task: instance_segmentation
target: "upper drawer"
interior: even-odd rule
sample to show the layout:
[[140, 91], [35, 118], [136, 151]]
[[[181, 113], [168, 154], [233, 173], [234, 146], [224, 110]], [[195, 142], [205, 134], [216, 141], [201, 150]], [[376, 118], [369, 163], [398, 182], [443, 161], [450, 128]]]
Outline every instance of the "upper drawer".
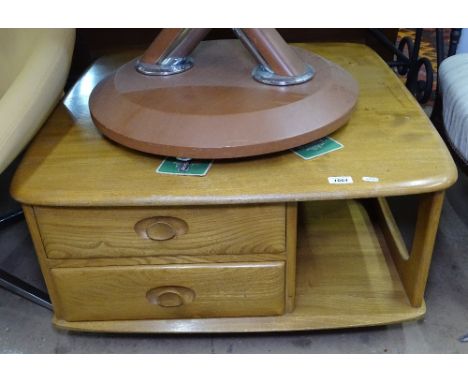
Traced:
[[127, 257], [166, 255], [250, 254], [285, 252], [285, 204], [271, 204], [267, 205], [175, 207], [163, 208], [79, 208], [35, 207], [35, 213], [46, 253], [49, 258], [62, 259], [72, 258]]

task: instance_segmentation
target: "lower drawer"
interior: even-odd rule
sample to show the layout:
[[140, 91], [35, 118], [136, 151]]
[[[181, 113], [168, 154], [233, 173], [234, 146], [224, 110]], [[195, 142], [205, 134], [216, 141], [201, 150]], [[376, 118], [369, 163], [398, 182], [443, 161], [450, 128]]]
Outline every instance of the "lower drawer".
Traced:
[[75, 321], [182, 318], [277, 315], [284, 313], [285, 295], [285, 267], [282, 261], [260, 263], [243, 263], [190, 265], [140, 266], [70, 268], [57, 268], [51, 270], [58, 301], [54, 301], [57, 317], [70, 321]]

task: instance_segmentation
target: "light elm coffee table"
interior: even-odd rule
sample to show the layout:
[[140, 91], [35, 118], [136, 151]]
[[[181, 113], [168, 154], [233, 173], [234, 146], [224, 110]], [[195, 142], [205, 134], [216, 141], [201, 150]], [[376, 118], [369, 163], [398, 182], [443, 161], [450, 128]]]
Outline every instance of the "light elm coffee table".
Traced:
[[[154, 172], [164, 158], [140, 153], [120, 146], [101, 136], [91, 121], [88, 105], [90, 91], [102, 77], [139, 53], [129, 52], [101, 59], [91, 67], [57, 108], [30, 146], [12, 183], [12, 194], [22, 204], [54, 308], [53, 322], [58, 327], [72, 330], [118, 332], [252, 332], [320, 329], [389, 324], [422, 317], [426, 309], [423, 297], [445, 190], [456, 181], [457, 170], [443, 142], [417, 103], [396, 76], [373, 51], [361, 44], [299, 44], [341, 65], [358, 80], [360, 88], [358, 105], [349, 123], [332, 135], [345, 148], [306, 162], [290, 151], [249, 159], [215, 161], [206, 177], [170, 176]], [[418, 195], [419, 203], [415, 233], [411, 249], [407, 250], [387, 202], [386, 196]], [[353, 183], [329, 183], [329, 177], [351, 176]]]

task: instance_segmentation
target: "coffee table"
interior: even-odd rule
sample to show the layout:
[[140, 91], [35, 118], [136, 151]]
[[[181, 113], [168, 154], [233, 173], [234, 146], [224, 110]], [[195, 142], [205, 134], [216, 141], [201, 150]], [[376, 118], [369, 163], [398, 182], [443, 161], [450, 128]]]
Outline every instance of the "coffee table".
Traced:
[[[91, 121], [88, 106], [88, 95], [100, 79], [140, 53], [131, 51], [100, 59], [87, 71], [61, 103], [31, 144], [14, 178], [11, 194], [22, 204], [54, 309], [54, 325], [73, 330], [119, 332], [251, 332], [320, 329], [389, 324], [423, 317], [426, 308], [423, 297], [445, 190], [457, 180], [457, 170], [444, 144], [424, 112], [385, 62], [366, 46], [346, 43], [297, 44], [333, 61], [348, 70], [359, 82], [360, 95], [357, 107], [349, 123], [332, 135], [345, 148], [311, 160], [304, 160], [289, 151], [248, 159], [215, 161], [206, 177], [162, 175], [155, 172], [163, 158], [127, 149], [102, 137]], [[411, 249], [407, 249], [385, 197], [418, 194], [419, 204], [415, 232]], [[329, 177], [352, 177], [352, 183], [334, 183]]]

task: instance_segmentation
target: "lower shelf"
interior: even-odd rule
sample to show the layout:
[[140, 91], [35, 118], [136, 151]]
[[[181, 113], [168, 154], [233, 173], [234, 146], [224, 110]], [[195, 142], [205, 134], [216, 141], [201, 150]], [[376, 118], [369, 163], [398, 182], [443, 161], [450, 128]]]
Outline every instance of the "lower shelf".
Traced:
[[289, 331], [383, 325], [421, 318], [425, 312], [425, 304], [417, 308], [411, 306], [402, 285], [390, 255], [380, 244], [381, 237], [360, 202], [351, 201], [326, 201], [302, 203], [299, 216], [298, 234], [296, 307], [294, 311], [281, 316], [228, 318], [115, 321], [69, 322], [54, 318], [54, 324], [58, 327], [70, 330], [112, 332], [145, 332], [174, 333]]

